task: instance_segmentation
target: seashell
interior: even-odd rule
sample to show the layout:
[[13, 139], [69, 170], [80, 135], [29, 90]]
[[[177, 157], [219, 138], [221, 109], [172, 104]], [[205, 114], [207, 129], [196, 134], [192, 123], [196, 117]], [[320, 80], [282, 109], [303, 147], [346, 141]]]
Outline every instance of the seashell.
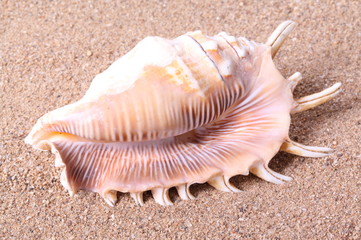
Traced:
[[264, 44], [253, 42], [242, 37], [236, 38], [225, 33], [210, 37], [199, 31], [191, 32], [171, 40], [158, 37], [147, 37], [139, 43], [128, 53], [115, 62], [106, 70], [95, 77], [84, 97], [77, 102], [49, 112], [39, 119], [25, 140], [29, 144], [38, 149], [52, 151], [56, 156], [56, 166], [63, 167], [61, 182], [71, 195], [80, 189], [98, 192], [111, 207], [117, 202], [117, 192], [128, 192], [138, 205], [143, 205], [143, 192], [151, 190], [156, 202], [162, 205], [173, 205], [167, 193], [174, 186], [183, 200], [193, 199], [190, 189], [191, 184], [207, 182], [217, 189], [227, 192], [240, 192], [229, 180], [236, 175], [246, 175], [250, 172], [267, 181], [278, 184], [289, 182], [291, 178], [272, 171], [267, 165], [279, 150], [305, 157], [324, 157], [332, 152], [331, 148], [306, 146], [289, 139], [290, 115], [315, 107], [335, 97], [340, 91], [341, 84], [337, 83], [324, 91], [294, 100], [292, 92], [302, 75], [298, 72], [285, 79], [276, 68], [272, 59], [296, 24], [287, 20], [277, 28]]

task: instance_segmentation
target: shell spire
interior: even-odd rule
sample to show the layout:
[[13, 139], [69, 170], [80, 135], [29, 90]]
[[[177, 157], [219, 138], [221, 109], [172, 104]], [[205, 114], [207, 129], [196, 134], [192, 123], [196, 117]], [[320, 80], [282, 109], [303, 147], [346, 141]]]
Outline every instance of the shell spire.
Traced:
[[331, 150], [327, 148], [304, 146], [289, 139], [290, 114], [309, 109], [329, 100], [340, 92], [340, 84], [316, 94], [294, 100], [291, 93], [302, 76], [298, 72], [286, 80], [276, 68], [272, 60], [282, 44], [295, 25], [292, 21], [286, 21], [278, 27], [265, 44], [256, 43], [242, 37], [236, 38], [223, 33], [210, 37], [199, 31], [191, 32], [171, 40], [158, 37], [147, 37], [128, 53], [115, 62], [106, 70], [95, 77], [84, 97], [76, 102], [50, 112], [39, 119], [25, 140], [37, 149], [50, 150], [56, 155], [56, 165], [63, 168], [61, 182], [71, 195], [82, 189], [98, 192], [111, 207], [117, 202], [117, 191], [129, 193], [138, 205], [144, 205], [143, 192], [151, 190], [156, 202], [162, 205], [173, 205], [168, 194], [169, 189], [175, 186], [182, 200], [194, 199], [190, 189], [191, 184], [207, 182], [219, 190], [230, 192], [240, 192], [229, 181], [232, 176], [254, 174], [272, 183], [281, 183], [292, 179], [270, 170], [267, 164], [279, 150], [303, 156], [320, 157], [330, 154]]

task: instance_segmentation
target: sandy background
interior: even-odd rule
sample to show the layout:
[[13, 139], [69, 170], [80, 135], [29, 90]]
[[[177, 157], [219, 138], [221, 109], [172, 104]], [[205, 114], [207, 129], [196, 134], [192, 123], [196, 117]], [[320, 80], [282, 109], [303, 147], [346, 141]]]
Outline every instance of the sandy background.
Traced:
[[[360, 176], [361, 164], [361, 99], [360, 68], [361, 36], [361, 1], [256, 1], [150, 1], [14, 1], [0, 0], [0, 140], [0, 239], [148, 239], [361, 239], [361, 180]], [[82, 191], [71, 199], [59, 182], [60, 169], [53, 167], [54, 156], [49, 153], [36, 151], [22, 141], [37, 119], [46, 112], [77, 100], [84, 94], [94, 76], [130, 49], [139, 41], [150, 34], [171, 38], [188, 31], [199, 29], [211, 35], [221, 31], [263, 42], [279, 23], [288, 18], [300, 23], [277, 56], [276, 63], [285, 77], [299, 70], [305, 78], [296, 89], [295, 96], [302, 96], [321, 90], [339, 81], [343, 83], [344, 92], [332, 101], [317, 108], [293, 116], [290, 136], [299, 142], [311, 145], [332, 147], [336, 150], [333, 156], [316, 159], [298, 157], [283, 153], [277, 154], [271, 164], [272, 169], [295, 178], [292, 182], [281, 186], [268, 183], [253, 176], [233, 178], [234, 184], [245, 191], [239, 194], [222, 193], [205, 184], [193, 186], [192, 191], [198, 198], [193, 201], [181, 201], [175, 191], [171, 191], [171, 197], [175, 202], [174, 206], [166, 208], [156, 204], [148, 192], [145, 196], [145, 207], [137, 207], [128, 194], [121, 194], [117, 207], [111, 208], [96, 194]]]

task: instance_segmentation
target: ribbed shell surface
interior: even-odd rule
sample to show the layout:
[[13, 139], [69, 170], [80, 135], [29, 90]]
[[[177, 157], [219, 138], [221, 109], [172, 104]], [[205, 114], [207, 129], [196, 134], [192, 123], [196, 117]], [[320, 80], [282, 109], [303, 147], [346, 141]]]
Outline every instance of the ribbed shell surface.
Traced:
[[26, 141], [41, 149], [52, 149], [59, 160], [65, 164], [67, 181], [71, 190], [86, 189], [102, 193], [112, 190], [127, 192], [140, 192], [160, 187], [167, 188], [184, 184], [205, 182], [211, 178], [218, 175], [233, 176], [239, 174], [248, 174], [250, 168], [258, 162], [268, 163], [277, 152], [288, 135], [290, 120], [289, 114], [293, 99], [285, 80], [279, 73], [272, 62], [270, 47], [240, 38], [236, 39], [224, 33], [211, 37], [206, 36], [199, 32], [192, 32], [172, 40], [155, 37], [149, 37], [140, 42], [136, 47], [109, 67], [106, 71], [96, 76], [84, 97], [79, 101], [44, 115], [36, 124]]

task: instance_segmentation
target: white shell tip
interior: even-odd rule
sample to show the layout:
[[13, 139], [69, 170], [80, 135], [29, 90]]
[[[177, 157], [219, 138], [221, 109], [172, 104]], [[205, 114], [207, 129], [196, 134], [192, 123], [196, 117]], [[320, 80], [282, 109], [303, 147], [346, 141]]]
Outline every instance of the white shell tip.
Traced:
[[313, 108], [326, 102], [329, 101], [339, 94], [342, 90], [340, 89], [341, 85], [340, 81], [332, 86], [320, 92], [303, 97], [295, 101], [295, 105], [291, 111], [292, 114], [300, 112]]
[[331, 155], [333, 153], [333, 149], [325, 147], [322, 147], [308, 146], [295, 142], [291, 140], [286, 140], [282, 145], [280, 150], [286, 152], [296, 155], [306, 157], [323, 157]]
[[154, 198], [157, 203], [163, 206], [168, 206], [173, 205], [172, 201], [170, 200], [168, 192], [169, 192], [169, 189], [165, 188], [154, 188], [156, 189], [152, 189], [151, 191]]
[[130, 193], [130, 195], [134, 200], [136, 204], [136, 205], [141, 206], [145, 205], [144, 204], [143, 196], [143, 192], [137, 192], [135, 193]]
[[276, 184], [283, 184], [284, 182], [280, 179], [270, 173], [269, 168], [264, 166], [265, 165], [261, 162], [260, 162], [254, 166], [250, 170], [250, 172], [262, 179], [269, 182]]
[[191, 194], [189, 189], [190, 185], [188, 184], [183, 184], [176, 187], [176, 188], [181, 199], [184, 200], [191, 200], [196, 198]]
[[114, 207], [117, 201], [117, 192], [113, 190], [110, 190], [108, 191], [103, 194], [103, 198], [108, 205], [112, 207]]
[[209, 184], [218, 190], [226, 192], [242, 192], [241, 190], [237, 188], [229, 182], [230, 177], [224, 176], [217, 176], [207, 181], [208, 185]]

